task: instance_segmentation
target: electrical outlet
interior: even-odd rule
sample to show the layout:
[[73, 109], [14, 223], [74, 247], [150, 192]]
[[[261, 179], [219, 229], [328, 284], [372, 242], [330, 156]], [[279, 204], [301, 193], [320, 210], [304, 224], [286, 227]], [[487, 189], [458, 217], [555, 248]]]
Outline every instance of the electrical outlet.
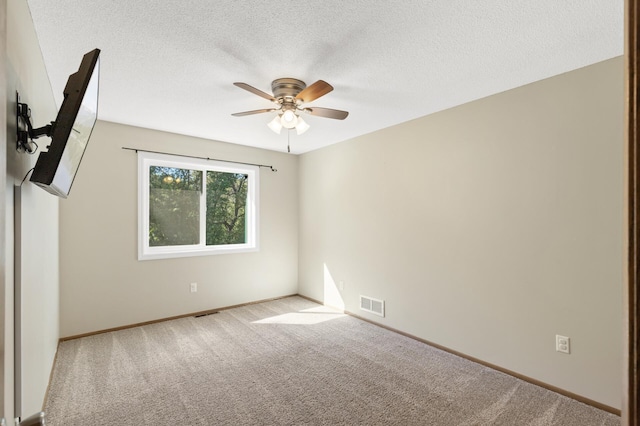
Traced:
[[556, 336], [556, 351], [568, 354], [570, 354], [570, 338], [565, 336], [557, 335]]
[[342, 291], [344, 290], [344, 281], [339, 281], [339, 290]]
[[193, 293], [197, 292], [197, 283], [191, 283], [190, 286], [190, 292]]

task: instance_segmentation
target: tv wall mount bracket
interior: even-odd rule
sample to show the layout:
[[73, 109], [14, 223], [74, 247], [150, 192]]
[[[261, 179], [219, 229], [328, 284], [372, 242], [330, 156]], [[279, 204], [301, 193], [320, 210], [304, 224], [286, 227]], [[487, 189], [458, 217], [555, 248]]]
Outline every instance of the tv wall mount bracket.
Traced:
[[50, 137], [56, 122], [52, 122], [42, 127], [37, 128], [33, 128], [31, 121], [31, 111], [27, 103], [20, 103], [18, 91], [16, 94], [16, 116], [17, 138], [17, 144], [16, 149], [20, 152], [25, 152], [29, 154], [33, 154], [37, 151], [38, 146], [33, 140], [42, 136], [46, 136]]

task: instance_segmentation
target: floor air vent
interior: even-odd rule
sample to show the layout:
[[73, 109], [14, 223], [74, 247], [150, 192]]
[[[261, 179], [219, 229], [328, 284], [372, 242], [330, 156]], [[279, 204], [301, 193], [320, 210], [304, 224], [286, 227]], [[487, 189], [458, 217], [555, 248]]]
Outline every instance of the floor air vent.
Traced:
[[193, 317], [198, 318], [210, 315], [216, 314], [220, 311], [211, 311], [213, 312], [208, 312], [195, 315], [195, 316]]
[[384, 301], [360, 295], [360, 309], [380, 316], [384, 318]]

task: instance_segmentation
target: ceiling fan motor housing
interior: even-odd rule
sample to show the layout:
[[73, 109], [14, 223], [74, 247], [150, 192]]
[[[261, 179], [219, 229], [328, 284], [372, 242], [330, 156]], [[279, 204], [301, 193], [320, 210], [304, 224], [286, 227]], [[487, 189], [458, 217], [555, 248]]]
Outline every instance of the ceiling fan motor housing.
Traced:
[[271, 85], [273, 95], [276, 99], [285, 98], [295, 98], [300, 92], [306, 88], [306, 84], [302, 81], [297, 79], [291, 78], [280, 78], [273, 81]]

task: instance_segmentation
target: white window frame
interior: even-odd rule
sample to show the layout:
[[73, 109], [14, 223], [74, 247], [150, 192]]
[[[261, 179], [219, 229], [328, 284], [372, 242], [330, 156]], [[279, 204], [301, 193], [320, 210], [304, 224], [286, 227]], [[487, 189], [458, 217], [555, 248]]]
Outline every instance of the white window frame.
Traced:
[[[259, 250], [258, 238], [259, 210], [259, 167], [255, 166], [218, 161], [138, 151], [138, 260], [147, 260], [222, 254], [254, 252]], [[234, 244], [207, 246], [204, 235], [205, 227], [206, 191], [204, 187], [201, 196], [201, 234], [200, 243], [195, 245], [149, 246], [149, 172], [151, 166], [170, 167], [193, 170], [199, 170], [203, 172], [203, 185], [206, 185], [206, 171], [214, 171], [244, 174], [248, 176], [248, 192], [247, 203], [245, 207], [246, 227], [246, 242], [242, 244]]]

